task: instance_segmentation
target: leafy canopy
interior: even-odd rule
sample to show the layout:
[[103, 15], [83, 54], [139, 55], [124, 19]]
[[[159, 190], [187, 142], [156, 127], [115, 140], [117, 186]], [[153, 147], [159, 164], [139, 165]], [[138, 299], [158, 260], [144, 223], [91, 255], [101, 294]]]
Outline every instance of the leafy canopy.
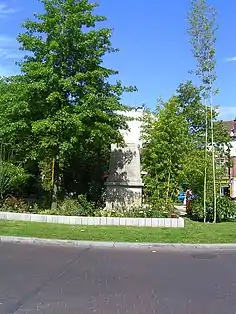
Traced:
[[[29, 163], [35, 162], [34, 167], [39, 167], [40, 171], [30, 170], [40, 174], [43, 187], [50, 191], [53, 171], [61, 185], [73, 179], [74, 168], [76, 157], [83, 173], [76, 176], [75, 183], [71, 182], [71, 186], [86, 179], [86, 186], [96, 178], [88, 178], [92, 171], [86, 171], [87, 167], [104, 168], [104, 157], [111, 143], [122, 141], [119, 129], [126, 128], [125, 118], [116, 112], [128, 108], [121, 103], [121, 97], [123, 93], [135, 90], [135, 87], [124, 87], [120, 81], [111, 84], [111, 77], [117, 74], [116, 70], [105, 67], [103, 61], [106, 54], [116, 52], [111, 43], [112, 30], [102, 26], [106, 18], [93, 13], [97, 5], [87, 0], [41, 0], [45, 11], [41, 14], [34, 14], [34, 18], [24, 21], [23, 26], [24, 32], [18, 36], [21, 50], [25, 52], [25, 56], [19, 64], [21, 71], [21, 75], [0, 79], [0, 140], [6, 144], [10, 149], [14, 150], [15, 162], [25, 167]], [[97, 159], [92, 162], [87, 160], [84, 155], [87, 151]], [[65, 171], [73, 176], [64, 180]], [[52, 170], [53, 160], [58, 161]]]
[[75, 151], [80, 144], [95, 143], [101, 144], [120, 140], [119, 128], [125, 126], [124, 119], [114, 112], [126, 108], [120, 103], [121, 93], [134, 89], [124, 87], [120, 82], [110, 83], [109, 77], [118, 73], [114, 70], [106, 68], [103, 63], [103, 58], [106, 53], [111, 53], [117, 51], [112, 47], [110, 39], [112, 34], [111, 28], [97, 28], [96, 24], [105, 21], [105, 17], [93, 14], [96, 5], [86, 0], [43, 0], [44, 14], [35, 14], [34, 18], [23, 23], [24, 32], [17, 37], [22, 49], [26, 54], [20, 65], [22, 73], [20, 76], [11, 78], [2, 82], [4, 92], [1, 98], [5, 110], [3, 115], [9, 126], [3, 133], [16, 143], [28, 145], [27, 157], [43, 159], [47, 156], [54, 156], [67, 157]]
[[[175, 96], [168, 101], [159, 105], [154, 113], [147, 114], [144, 125], [143, 134], [144, 143], [143, 147], [142, 156], [143, 167], [147, 174], [145, 177], [146, 192], [150, 199], [164, 198], [175, 199], [181, 185], [190, 188], [199, 195], [203, 193], [204, 171], [206, 166], [209, 170], [207, 174], [209, 186], [212, 185], [212, 167], [211, 152], [209, 149], [206, 157], [204, 150], [205, 146], [204, 139], [205, 126], [204, 122], [205, 112], [205, 106], [201, 101], [201, 90], [193, 85], [191, 81], [180, 85]], [[227, 131], [224, 128], [222, 122], [216, 121], [216, 113], [214, 113], [215, 147], [217, 154], [222, 153], [223, 145], [229, 142]], [[217, 180], [222, 176], [222, 168], [219, 172], [217, 169]], [[225, 167], [223, 173], [225, 176]], [[208, 111], [210, 115], [209, 107]]]

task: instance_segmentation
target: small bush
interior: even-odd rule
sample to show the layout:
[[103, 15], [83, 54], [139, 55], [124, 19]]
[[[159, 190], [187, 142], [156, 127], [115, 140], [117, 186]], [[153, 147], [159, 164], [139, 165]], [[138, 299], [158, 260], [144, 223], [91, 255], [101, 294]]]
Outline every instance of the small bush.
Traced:
[[78, 202], [81, 209], [81, 216], [93, 216], [94, 214], [95, 209], [95, 205], [87, 200], [87, 198], [83, 195], [79, 195], [78, 198]]
[[166, 212], [172, 212], [174, 209], [174, 203], [172, 199], [167, 199], [167, 200], [163, 198], [153, 198], [148, 202], [149, 206], [153, 209], [157, 209]]
[[174, 210], [173, 206], [164, 204], [148, 205], [141, 207], [134, 207], [130, 209], [119, 209], [109, 210], [105, 209], [97, 210], [93, 204], [87, 201], [86, 196], [80, 195], [77, 199], [71, 198], [67, 198], [59, 204], [58, 209], [54, 210], [46, 209], [41, 209], [36, 203], [31, 205], [23, 200], [14, 197], [10, 197], [6, 199], [1, 208], [2, 211], [14, 212], [23, 213], [35, 213], [47, 215], [79, 216], [102, 217], [119, 217], [142, 218], [163, 218], [178, 217], [177, 213]]
[[170, 211], [157, 208], [153, 208], [149, 206], [145, 208], [143, 207], [136, 207], [129, 209], [117, 209], [111, 210], [103, 209], [96, 212], [96, 216], [103, 217], [116, 217], [145, 218], [164, 218], [177, 217], [178, 215], [174, 211]]
[[76, 199], [67, 198], [60, 203], [59, 204], [58, 208], [56, 211], [59, 215], [78, 216], [80, 215], [81, 209], [80, 205]]
[[50, 209], [48, 210], [40, 210], [38, 213], [42, 215], [64, 215], [66, 214], [62, 214], [59, 210], [54, 210]]
[[20, 167], [18, 167], [14, 165], [9, 162], [3, 161], [0, 155], [0, 196], [2, 200], [7, 194], [13, 190], [17, 189], [25, 184], [30, 177], [31, 176], [26, 173], [25, 173], [24, 169]]
[[[217, 220], [218, 222], [225, 221], [231, 221], [236, 219], [236, 203], [228, 198], [229, 197], [219, 197], [217, 201]], [[213, 209], [212, 211], [212, 220], [213, 218]]]
[[32, 203], [34, 204], [30, 206], [30, 210], [32, 207], [32, 213], [38, 214], [39, 213], [41, 209], [39, 205], [36, 203]]
[[94, 216], [95, 208], [93, 204], [87, 201], [86, 197], [82, 195], [80, 195], [77, 199], [69, 198], [67, 198], [60, 203], [57, 210], [46, 210], [40, 212], [43, 214], [59, 215], [72, 216]]
[[11, 212], [24, 213], [30, 213], [32, 209], [32, 208], [28, 203], [21, 199], [14, 197], [11, 196], [11, 197], [6, 198], [3, 203], [1, 209], [1, 211]]
[[93, 204], [87, 201], [86, 196], [81, 195], [76, 199], [68, 198], [61, 202], [56, 210], [45, 209], [41, 209], [36, 203], [31, 205], [22, 199], [14, 197], [10, 197], [6, 198], [1, 207], [1, 211], [11, 212], [24, 213], [33, 213], [53, 215], [77, 216], [94, 216], [95, 208]]
[[[228, 198], [228, 197], [223, 196], [225, 197], [218, 197], [217, 200], [217, 222], [230, 221], [235, 220], [236, 218], [236, 203]], [[203, 221], [204, 219], [204, 212], [203, 201], [197, 199], [191, 202], [191, 207], [189, 215], [191, 219], [198, 221]], [[206, 203], [206, 221], [211, 222], [213, 222], [214, 216], [213, 204], [212, 200], [208, 200]]]

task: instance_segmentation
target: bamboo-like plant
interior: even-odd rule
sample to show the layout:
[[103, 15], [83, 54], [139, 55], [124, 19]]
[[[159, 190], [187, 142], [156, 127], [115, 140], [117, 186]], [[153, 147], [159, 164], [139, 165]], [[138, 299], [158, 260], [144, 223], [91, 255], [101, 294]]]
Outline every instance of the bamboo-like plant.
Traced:
[[[205, 133], [205, 156], [207, 159], [208, 149], [208, 136], [209, 120], [210, 120], [211, 143], [213, 182], [214, 215], [214, 222], [216, 222], [217, 211], [216, 196], [215, 161], [214, 134], [213, 111], [213, 96], [215, 92], [213, 88], [213, 85], [216, 79], [215, 67], [216, 63], [215, 58], [215, 47], [216, 36], [215, 36], [217, 28], [216, 23], [216, 10], [211, 6], [207, 5], [207, 0], [191, 0], [191, 9], [188, 15], [189, 27], [188, 32], [190, 36], [190, 42], [192, 46], [193, 55], [196, 60], [196, 70], [192, 71], [200, 78], [202, 87], [202, 94], [205, 104], [205, 122], [206, 126]], [[207, 163], [205, 163], [204, 195], [204, 221], [206, 221], [206, 203], [207, 189], [206, 191], [207, 183]], [[208, 120], [208, 105], [210, 105], [210, 119]]]
[[5, 160], [5, 152], [2, 146], [1, 145], [0, 152], [0, 200], [2, 200], [7, 190], [8, 191], [10, 187], [10, 180], [9, 173], [8, 164]]

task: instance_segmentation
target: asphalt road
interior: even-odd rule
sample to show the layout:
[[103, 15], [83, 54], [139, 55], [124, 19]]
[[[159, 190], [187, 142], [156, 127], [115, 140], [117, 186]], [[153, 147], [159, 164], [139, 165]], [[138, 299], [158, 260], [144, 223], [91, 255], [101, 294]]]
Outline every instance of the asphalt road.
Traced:
[[0, 313], [7, 314], [13, 313], [22, 314], [43, 313], [88, 314], [93, 313], [100, 314], [150, 314], [154, 313], [163, 314], [236, 314], [236, 252], [184, 251], [173, 250], [169, 251], [160, 250], [153, 252], [148, 249], [137, 250], [68, 248], [64, 247], [40, 246], [13, 244], [0, 244]]

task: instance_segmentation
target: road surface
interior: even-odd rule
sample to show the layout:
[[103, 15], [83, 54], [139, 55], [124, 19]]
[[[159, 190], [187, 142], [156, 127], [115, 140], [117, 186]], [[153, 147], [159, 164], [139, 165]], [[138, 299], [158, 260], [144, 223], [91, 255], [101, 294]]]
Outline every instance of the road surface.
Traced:
[[147, 248], [142, 250], [98, 249], [75, 248], [14, 244], [0, 244], [0, 313], [7, 314], [32, 314], [36, 313], [57, 314], [63, 313], [68, 314], [126, 314], [154, 314], [236, 314], [236, 252], [186, 251], [172, 250], [168, 251], [160, 250], [153, 252]]

